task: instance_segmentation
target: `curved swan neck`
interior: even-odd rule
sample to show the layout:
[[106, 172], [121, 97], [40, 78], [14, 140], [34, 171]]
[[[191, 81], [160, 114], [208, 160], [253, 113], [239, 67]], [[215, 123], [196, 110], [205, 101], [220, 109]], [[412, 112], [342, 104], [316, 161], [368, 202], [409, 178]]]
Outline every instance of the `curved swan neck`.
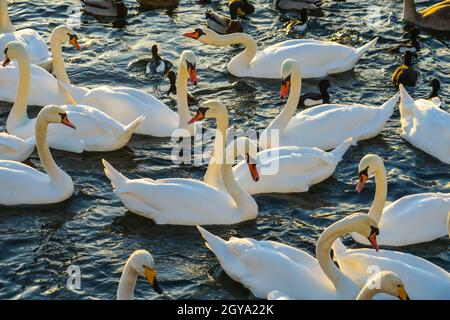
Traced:
[[13, 25], [10, 19], [8, 12], [7, 0], [0, 0], [0, 34], [7, 33], [13, 33], [15, 30]]
[[129, 262], [127, 262], [125, 266], [119, 282], [117, 293], [117, 299], [120, 300], [129, 300], [133, 298], [136, 284], [138, 276], [138, 273], [134, 270]]
[[381, 292], [382, 292], [382, 290], [374, 288], [370, 288], [372, 287], [370, 285], [366, 283], [356, 298], [356, 300], [372, 300], [374, 296]]
[[188, 104], [188, 100], [187, 96], [188, 92], [187, 88], [188, 76], [189, 76], [187, 70], [181, 66], [185, 62], [180, 62], [180, 65], [176, 80], [176, 89], [178, 113], [179, 117], [179, 121], [178, 128], [188, 129], [188, 122], [190, 118], [190, 114]]
[[278, 116], [270, 123], [267, 129], [278, 129], [280, 135], [282, 134], [297, 109], [300, 97], [301, 89], [301, 78], [300, 73], [298, 68], [295, 68], [291, 74], [291, 87], [288, 99], [285, 106]]
[[52, 57], [53, 57], [53, 66], [57, 79], [64, 82], [70, 85], [70, 81], [66, 70], [62, 53], [62, 42], [58, 39], [57, 32], [58, 34], [58, 30], [57, 28], [52, 32], [50, 41]]
[[25, 50], [16, 49], [16, 60], [18, 64], [19, 72], [18, 87], [16, 96], [14, 104], [9, 115], [7, 119], [6, 126], [7, 130], [11, 132], [13, 128], [23, 125], [27, 121], [29, 120], [27, 114], [27, 110], [30, 88], [30, 65], [29, 58]]
[[48, 143], [47, 139], [47, 135], [48, 127], [49, 123], [43, 119], [38, 118], [36, 120], [35, 130], [36, 144], [37, 151], [41, 162], [41, 164], [44, 170], [49, 176], [53, 181], [57, 181], [60, 177], [63, 171], [57, 166], [50, 152]]
[[345, 234], [353, 231], [351, 227], [346, 220], [342, 220], [335, 223], [323, 231], [317, 242], [316, 249], [316, 255], [319, 265], [326, 275], [336, 288], [336, 291], [350, 293], [355, 292], [355, 297], [359, 290], [355, 284], [344, 274], [339, 270], [333, 262], [330, 256], [330, 250], [335, 240]]
[[380, 166], [376, 169], [375, 174], [375, 195], [373, 203], [369, 211], [368, 215], [374, 219], [378, 224], [381, 218], [385, 204], [387, 196], [387, 178], [385, 169], [384, 164], [380, 164]]

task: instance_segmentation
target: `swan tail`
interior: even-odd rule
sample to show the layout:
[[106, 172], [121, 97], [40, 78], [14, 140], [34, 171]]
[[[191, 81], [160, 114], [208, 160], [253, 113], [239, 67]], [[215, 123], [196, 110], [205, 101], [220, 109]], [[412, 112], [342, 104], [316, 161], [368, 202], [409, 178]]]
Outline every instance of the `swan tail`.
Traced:
[[392, 112], [393, 114], [394, 108], [397, 104], [400, 98], [400, 97], [399, 93], [396, 93], [396, 94], [382, 105], [381, 108], [386, 111], [386, 113], [390, 114], [391, 116]]
[[402, 118], [410, 116], [412, 116], [413, 110], [414, 102], [413, 98], [409, 95], [407, 91], [402, 84], [399, 85], [400, 95], [400, 102], [399, 106], [400, 114]]
[[358, 60], [376, 44], [378, 40], [378, 37], [375, 38], [369, 42], [362, 46], [357, 49], [356, 50], [356, 58], [355, 56], [356, 61]]
[[346, 139], [338, 146], [332, 151], [330, 153], [334, 155], [337, 161], [338, 162], [342, 160], [342, 158], [352, 144], [353, 143], [353, 139], [354, 138], [350, 137]]
[[145, 116], [142, 115], [136, 119], [128, 125], [125, 128], [125, 134], [123, 135], [129, 136], [127, 135], [131, 136], [140, 124], [145, 120]]
[[206, 242], [206, 246], [215, 254], [216, 254], [223, 250], [226, 244], [224, 240], [217, 236], [209, 232], [200, 226], [197, 225], [197, 228]]
[[338, 258], [343, 256], [346, 254], [347, 250], [346, 246], [343, 244], [340, 238], [339, 238], [337, 239], [336, 239], [331, 248], [334, 256]]
[[128, 181], [128, 178], [127, 178], [119, 172], [110, 164], [104, 159], [102, 159], [102, 162], [104, 166], [104, 172], [111, 182], [114, 188], [117, 189]]

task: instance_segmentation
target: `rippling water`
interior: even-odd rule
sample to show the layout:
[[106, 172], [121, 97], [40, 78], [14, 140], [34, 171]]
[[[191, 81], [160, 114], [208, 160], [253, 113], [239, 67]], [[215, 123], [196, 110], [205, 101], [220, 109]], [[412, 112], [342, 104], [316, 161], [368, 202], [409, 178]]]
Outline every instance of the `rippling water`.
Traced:
[[[134, 136], [126, 148], [112, 153], [88, 153], [77, 155], [53, 150], [56, 161], [74, 180], [77, 193], [63, 204], [41, 207], [0, 208], [0, 298], [56, 299], [114, 299], [123, 263], [134, 250], [143, 248], [152, 252], [157, 264], [160, 283], [166, 293], [158, 297], [141, 278], [136, 289], [136, 297], [144, 299], [220, 299], [251, 298], [251, 293], [224, 273], [215, 257], [205, 247], [195, 227], [161, 226], [127, 211], [116, 196], [102, 170], [101, 158], [106, 158], [120, 171], [131, 177], [190, 177], [201, 179], [206, 167], [176, 166], [170, 160], [172, 145], [169, 139]], [[83, 15], [81, 29], [77, 30], [85, 49], [80, 53], [71, 48], [63, 49], [69, 75], [73, 83], [91, 86], [102, 84], [131, 86], [153, 93], [174, 108], [176, 104], [162, 94], [169, 88], [166, 80], [146, 78], [142, 65], [132, 63], [149, 56], [151, 44], [158, 42], [162, 55], [176, 63], [183, 49], [195, 50], [200, 83], [195, 89], [200, 99], [219, 98], [226, 104], [231, 114], [231, 125], [238, 128], [264, 128], [277, 114], [285, 103], [277, 98], [280, 81], [240, 80], [239, 85], [231, 88], [230, 84], [238, 80], [227, 73], [226, 62], [241, 49], [237, 47], [215, 48], [181, 37], [182, 33], [204, 23], [203, 13], [208, 6], [197, 4], [195, 0], [181, 1], [180, 7], [172, 11], [142, 11], [134, 1], [126, 1], [130, 9], [126, 24]], [[225, 239], [233, 235], [281, 241], [314, 254], [316, 239], [326, 226], [352, 212], [367, 212], [374, 195], [373, 178], [361, 196], [354, 193], [358, 162], [367, 153], [377, 153], [385, 159], [389, 182], [388, 200], [393, 201], [405, 195], [423, 192], [450, 192], [450, 168], [399, 138], [399, 116], [397, 108], [379, 137], [364, 141], [349, 150], [331, 178], [312, 187], [309, 193], [260, 195], [256, 197], [260, 212], [257, 220], [237, 225], [207, 228]], [[395, 44], [403, 33], [404, 24], [401, 20], [402, 1], [375, 0], [370, 4], [380, 6], [384, 25], [372, 29], [366, 22], [368, 1], [329, 2], [318, 14], [313, 16], [305, 38], [334, 39], [342, 43], [358, 46], [379, 35], [378, 49]], [[379, 105], [396, 93], [389, 78], [402, 59], [385, 51], [372, 51], [356, 65], [355, 71], [329, 77], [332, 83], [330, 93], [334, 102], [357, 102]], [[449, 38], [422, 32], [422, 50], [414, 65], [421, 72], [418, 84], [412, 95], [417, 98], [429, 94], [429, 77], [438, 76], [442, 83], [442, 97], [450, 103], [450, 67]], [[48, 37], [53, 28], [67, 21], [67, 1], [13, 1], [9, 9], [12, 20], [17, 28], [33, 27]], [[279, 17], [270, 0], [254, 0], [257, 10], [244, 25], [263, 47], [286, 39]], [[449, 239], [443, 238], [435, 242], [398, 249], [420, 256], [450, 271]], [[82, 271], [81, 292], [75, 293], [66, 288], [67, 268], [71, 265], [78, 265]], [[11, 104], [0, 104], [0, 130], [4, 127]], [[318, 80], [306, 80], [303, 84], [304, 91], [315, 90]], [[27, 163], [40, 168], [39, 160], [35, 152]], [[417, 1], [419, 6], [429, 6], [433, 1]], [[29, 107], [30, 115], [36, 115], [38, 108]], [[225, 12], [225, 5], [212, 5]], [[355, 246], [348, 238], [346, 243]]]

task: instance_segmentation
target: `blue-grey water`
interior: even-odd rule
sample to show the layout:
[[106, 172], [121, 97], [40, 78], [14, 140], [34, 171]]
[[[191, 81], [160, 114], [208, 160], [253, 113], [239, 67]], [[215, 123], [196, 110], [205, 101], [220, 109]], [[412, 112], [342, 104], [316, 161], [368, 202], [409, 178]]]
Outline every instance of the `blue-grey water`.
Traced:
[[[252, 298], [251, 293], [224, 273], [214, 255], [206, 249], [195, 227], [173, 226], [159, 226], [148, 220], [127, 211], [114, 193], [102, 169], [101, 158], [106, 158], [120, 171], [131, 177], [148, 177], [152, 178], [183, 177], [201, 179], [206, 166], [176, 165], [169, 160], [173, 144], [169, 139], [134, 136], [126, 148], [110, 153], [87, 153], [80, 155], [53, 150], [56, 161], [74, 180], [76, 191], [73, 197], [59, 205], [12, 208], [0, 208], [0, 299], [115, 299], [120, 272], [127, 258], [135, 249], [148, 249], [156, 260], [160, 285], [166, 293], [157, 296], [144, 279], [139, 279], [135, 296], [140, 299], [221, 299]], [[126, 23], [101, 20], [83, 14], [80, 28], [76, 30], [85, 49], [80, 53], [66, 45], [64, 53], [69, 76], [73, 83], [89, 87], [102, 84], [130, 86], [154, 94], [175, 109], [176, 103], [163, 95], [169, 84], [163, 79], [146, 77], [142, 64], [132, 63], [149, 56], [152, 43], [159, 43], [161, 55], [176, 63], [183, 49], [192, 49], [196, 53], [199, 83], [195, 89], [201, 101], [212, 98], [221, 99], [227, 106], [231, 116], [231, 125], [237, 129], [263, 128], [279, 113], [285, 102], [278, 98], [280, 81], [241, 80], [236, 87], [229, 85], [238, 80], [227, 73], [226, 64], [241, 49], [237, 47], [216, 48], [182, 37], [182, 33], [204, 24], [204, 12], [209, 6], [226, 13], [226, 4], [200, 5], [194, 0], [181, 0], [179, 7], [172, 11], [161, 10], [145, 11], [140, 9], [135, 1], [126, 1], [130, 11]], [[277, 240], [314, 254], [316, 240], [325, 227], [352, 212], [367, 212], [374, 195], [373, 178], [363, 193], [357, 196], [354, 191], [359, 160], [367, 153], [377, 153], [385, 159], [389, 185], [388, 200], [393, 201], [405, 195], [423, 192], [450, 192], [450, 167], [415, 148], [400, 138], [399, 114], [397, 108], [379, 136], [359, 143], [348, 151], [332, 177], [301, 194], [273, 194], [256, 196], [260, 213], [256, 220], [237, 225], [207, 228], [222, 237], [237, 236]], [[374, 0], [369, 3], [380, 8], [382, 26], [368, 23], [368, 1], [330, 1], [319, 13], [313, 13], [307, 34], [286, 36], [281, 30], [283, 24], [270, 0], [254, 0], [256, 11], [245, 24], [246, 30], [254, 36], [262, 47], [290, 38], [333, 39], [345, 44], [360, 46], [376, 36], [380, 37], [377, 48], [393, 45], [401, 39], [405, 26], [401, 19], [402, 0]], [[373, 50], [358, 63], [353, 71], [329, 77], [332, 84], [330, 93], [334, 102], [350, 103], [355, 102], [379, 105], [396, 93], [389, 78], [403, 58], [380, 50]], [[410, 91], [413, 97], [423, 97], [429, 93], [428, 80], [437, 76], [442, 82], [442, 97], [449, 103], [450, 66], [449, 37], [421, 32], [422, 51], [414, 61], [415, 68], [421, 72], [417, 87]], [[16, 28], [32, 27], [48, 38], [52, 28], [67, 22], [69, 1], [19, 1], [10, 4], [9, 11]], [[439, 241], [397, 249], [420, 256], [450, 271], [449, 239], [444, 238]], [[74, 265], [81, 269], [81, 291], [75, 292], [66, 289], [67, 268]], [[11, 104], [1, 103], [0, 108], [0, 130], [4, 127]], [[303, 81], [303, 91], [315, 90], [318, 80]], [[27, 163], [40, 169], [39, 160], [35, 152]], [[417, 1], [419, 7], [431, 5], [433, 1]], [[29, 113], [34, 116], [40, 108], [30, 106]], [[348, 237], [345, 242], [352, 247], [358, 247]], [[204, 206], [215, 207], [204, 198]]]

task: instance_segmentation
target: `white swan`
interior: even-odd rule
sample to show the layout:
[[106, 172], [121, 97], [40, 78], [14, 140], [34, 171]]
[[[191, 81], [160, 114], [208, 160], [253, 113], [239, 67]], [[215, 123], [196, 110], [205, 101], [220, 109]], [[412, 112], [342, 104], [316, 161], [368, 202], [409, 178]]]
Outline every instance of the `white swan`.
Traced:
[[[207, 243], [207, 247], [216, 255], [223, 269], [232, 279], [241, 283], [251, 291], [258, 298], [270, 298], [274, 299], [283, 297], [291, 299], [355, 299], [365, 284], [358, 286], [336, 267], [330, 257], [330, 247], [339, 236], [351, 232], [357, 232], [366, 237], [370, 238], [375, 248], [377, 248], [376, 239], [377, 228], [375, 222], [365, 214], [355, 214], [344, 218], [325, 229], [317, 241], [316, 252], [317, 259], [305, 252], [290, 246], [272, 241], [258, 241], [248, 238], [235, 238], [225, 241], [198, 226], [198, 229]], [[399, 291], [398, 296], [407, 297]]]
[[146, 278], [148, 282], [152, 285], [153, 289], [159, 294], [163, 292], [158, 283], [156, 277], [157, 274], [153, 257], [147, 250], [136, 250], [128, 259], [123, 270], [119, 283], [117, 293], [117, 300], [130, 300], [134, 298], [134, 292], [138, 276], [142, 276]]
[[[91, 151], [113, 151], [121, 148], [128, 142], [137, 126], [142, 122], [143, 118], [142, 116], [136, 119], [126, 127], [114, 119], [102, 112], [92, 107], [79, 105], [67, 105], [66, 109], [74, 124], [77, 126], [78, 130], [72, 130], [60, 125], [51, 125], [49, 129], [49, 143], [52, 148], [74, 152]], [[8, 60], [17, 60], [20, 72], [17, 96], [16, 100], [7, 119], [6, 127], [9, 132], [23, 139], [28, 139], [34, 135], [36, 119], [29, 119], [27, 115], [27, 103], [29, 94], [30, 78], [30, 66], [26, 51], [21, 43], [17, 42], [12, 42], [7, 45], [5, 52]]]
[[[375, 197], [368, 214], [378, 223], [380, 230], [380, 235], [377, 240], [380, 245], [397, 246], [402, 246], [431, 241], [447, 235], [447, 220], [450, 209], [450, 194], [440, 193], [423, 193], [405, 196], [397, 200], [385, 207], [387, 191], [387, 184], [386, 171], [382, 160], [378, 155], [369, 154], [361, 159], [358, 170], [359, 174], [359, 179], [357, 187], [357, 193], [361, 192], [368, 178], [374, 175], [376, 186]], [[353, 237], [358, 243], [369, 244], [366, 240], [355, 233]]]
[[[155, 180], [147, 178], [131, 180], [122, 175], [103, 159], [105, 172], [115, 189], [115, 193], [119, 196], [126, 208], [132, 212], [153, 220], [158, 224], [194, 225], [199, 224], [232, 224], [257, 218], [258, 207], [253, 197], [239, 187], [234, 178], [232, 170], [232, 164], [228, 161], [221, 165], [221, 176], [226, 190], [221, 190], [201, 181], [190, 179], [175, 178]], [[224, 154], [225, 140], [219, 138], [226, 137], [226, 130], [228, 126], [228, 113], [224, 105], [220, 102], [211, 100], [204, 103], [198, 110], [191, 122], [207, 118], [217, 118], [217, 126], [216, 141], [220, 140], [220, 150], [218, 142], [215, 145], [215, 155]], [[251, 157], [249, 144], [246, 144], [244, 149], [247, 160]], [[249, 168], [254, 174], [257, 180], [256, 164], [249, 164]], [[235, 152], [227, 152], [228, 156], [233, 153], [233, 160], [238, 150], [232, 150]]]
[[385, 250], [374, 251], [369, 249], [347, 249], [338, 238], [333, 246], [334, 257], [343, 273], [349, 277], [360, 286], [365, 284], [372, 272], [377, 271], [391, 271], [396, 273], [402, 280], [408, 290], [408, 295], [412, 300], [435, 299], [443, 299], [448, 300], [450, 297], [450, 274], [443, 269], [426, 260], [408, 253]]
[[16, 32], [13, 25], [11, 22], [8, 12], [7, 0], [0, 0], [0, 52], [3, 52], [7, 44], [12, 41], [19, 41], [25, 46], [30, 57], [30, 61], [34, 64], [51, 71], [52, 65], [52, 60], [46, 43], [36, 31], [32, 29], [23, 29]]
[[19, 162], [13, 161], [0, 160], [0, 184], [6, 187], [0, 189], [0, 205], [47, 204], [60, 202], [69, 198], [74, 191], [73, 179], [57, 166], [50, 152], [47, 141], [47, 128], [50, 123], [60, 123], [72, 128], [75, 128], [67, 117], [65, 108], [54, 106], [46, 106], [38, 114], [35, 128], [36, 144], [37, 150], [45, 173]]
[[192, 32], [185, 33], [184, 36], [197, 40], [203, 43], [218, 46], [224, 46], [236, 44], [241, 44], [245, 46], [245, 50], [231, 60], [228, 65], [228, 71], [233, 75], [239, 77], [268, 78], [279, 78], [279, 71], [283, 62], [287, 59], [294, 59], [300, 64], [304, 78], [311, 78], [324, 77], [328, 75], [347, 71], [353, 69], [356, 63], [369, 49], [375, 45], [377, 38], [357, 49], [339, 44], [335, 42], [312, 40], [290, 40], [278, 43], [262, 50], [258, 51], [256, 42], [250, 35], [243, 33], [236, 33], [225, 35], [220, 35], [209, 29], [198, 29]]
[[9, 160], [21, 162], [29, 158], [33, 151], [35, 146], [35, 140], [34, 136], [24, 140], [18, 137], [9, 134], [5, 132], [0, 132], [0, 160]]
[[282, 85], [280, 92], [282, 98], [286, 97], [291, 86], [289, 97], [283, 110], [267, 127], [262, 133], [259, 141], [262, 148], [266, 149], [283, 146], [315, 147], [324, 150], [334, 149], [346, 139], [351, 136], [355, 145], [357, 141], [371, 138], [378, 135], [391, 115], [398, 100], [398, 93], [380, 107], [357, 104], [350, 105], [336, 104], [326, 104], [306, 109], [294, 115], [297, 108], [301, 91], [301, 74], [299, 66], [294, 60], [288, 59], [283, 64], [281, 69]]
[[233, 173], [240, 186], [251, 194], [278, 192], [276, 193], [307, 192], [310, 186], [325, 180], [332, 175], [341, 159], [352, 143], [352, 139], [348, 138], [330, 153], [317, 148], [289, 146], [269, 149], [258, 152], [256, 159], [260, 174], [260, 179], [256, 183], [251, 177], [246, 167], [245, 161], [241, 161], [240, 163], [233, 167]]
[[[57, 80], [52, 74], [40, 67], [32, 64], [30, 68], [30, 92], [29, 105], [43, 106], [51, 104], [62, 105], [68, 102], [67, 96], [61, 91]], [[77, 36], [72, 29], [63, 26], [59, 26], [53, 30], [50, 40], [52, 54], [54, 58], [53, 63], [55, 72], [58, 78], [61, 78], [61, 81], [66, 81], [67, 75], [64, 68], [64, 63], [62, 59], [62, 44], [67, 42], [78, 49], [80, 49]], [[4, 101], [14, 103], [18, 90], [19, 68], [17, 64], [9, 64], [8, 66], [0, 69], [0, 86], [3, 90], [0, 90], [0, 101]]]
[[442, 109], [432, 101], [421, 99], [414, 101], [401, 84], [400, 86], [401, 100], [400, 104], [401, 126], [401, 137], [409, 142], [416, 147], [445, 163], [450, 165], [450, 114]]

